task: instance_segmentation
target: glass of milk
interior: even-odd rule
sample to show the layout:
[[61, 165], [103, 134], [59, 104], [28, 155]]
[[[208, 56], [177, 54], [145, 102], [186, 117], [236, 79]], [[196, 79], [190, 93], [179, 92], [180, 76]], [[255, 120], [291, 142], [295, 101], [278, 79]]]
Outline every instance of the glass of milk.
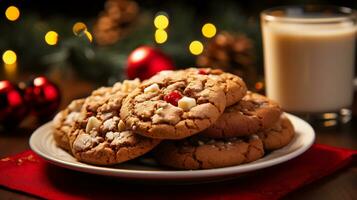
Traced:
[[289, 7], [279, 7], [266, 10], [261, 13], [261, 21], [264, 51], [264, 63], [266, 87], [267, 96], [279, 102], [284, 110], [307, 117], [311, 119], [333, 120], [340, 119], [345, 122], [349, 120], [351, 115], [350, 106], [351, 108], [353, 97], [353, 88], [356, 29], [356, 12], [351, 9], [343, 7], [325, 6], [293, 6]]

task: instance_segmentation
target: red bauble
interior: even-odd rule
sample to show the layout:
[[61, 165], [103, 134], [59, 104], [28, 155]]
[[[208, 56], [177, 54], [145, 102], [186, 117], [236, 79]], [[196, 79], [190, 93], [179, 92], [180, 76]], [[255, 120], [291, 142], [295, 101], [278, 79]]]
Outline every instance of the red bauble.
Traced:
[[14, 85], [10, 82], [6, 80], [2, 81], [0, 81], [0, 124], [6, 127], [10, 127], [17, 126], [25, 117], [27, 113], [27, 108], [24, 100], [19, 89]]
[[60, 92], [57, 86], [46, 78], [41, 76], [32, 80], [24, 90], [24, 97], [28, 106], [31, 107], [31, 111], [41, 119], [39, 120], [45, 120], [52, 116], [56, 112], [59, 107], [61, 98]]
[[126, 72], [129, 79], [139, 78], [142, 80], [149, 78], [154, 75], [158, 72], [164, 70], [173, 70], [174, 68], [172, 60], [162, 52], [155, 48], [148, 46], [141, 46], [133, 51], [128, 57], [127, 62], [127, 67]]

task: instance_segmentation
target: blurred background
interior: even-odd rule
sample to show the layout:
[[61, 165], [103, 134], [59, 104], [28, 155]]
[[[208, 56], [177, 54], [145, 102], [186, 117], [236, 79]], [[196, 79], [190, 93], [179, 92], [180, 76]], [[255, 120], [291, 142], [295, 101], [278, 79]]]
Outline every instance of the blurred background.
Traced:
[[48, 81], [59, 89], [56, 98], [62, 100], [61, 107], [67, 105], [70, 100], [86, 96], [94, 89], [103, 85], [110, 85], [117, 81], [127, 78], [146, 78], [158, 71], [165, 69], [175, 69], [195, 66], [220, 68], [243, 77], [251, 90], [264, 93], [263, 66], [259, 14], [262, 10], [272, 7], [286, 5], [330, 4], [357, 9], [357, 1], [320, 0], [316, 1], [288, 0], [290, 1], [274, 0], [261, 1], [257, 0], [243, 1], [226, 0], [222, 1], [212, 0], [188, 0], [176, 1], [154, 0], [140, 0], [52, 1], [1, 0], [0, 5], [0, 46], [1, 62], [0, 79], [8, 81], [24, 90], [40, 76], [44, 79], [41, 83]]

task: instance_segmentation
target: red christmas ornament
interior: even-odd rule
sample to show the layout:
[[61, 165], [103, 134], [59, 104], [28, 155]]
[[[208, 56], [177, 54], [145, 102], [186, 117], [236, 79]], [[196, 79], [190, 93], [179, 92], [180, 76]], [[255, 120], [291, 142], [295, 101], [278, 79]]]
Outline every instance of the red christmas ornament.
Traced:
[[0, 81], [0, 124], [6, 127], [10, 127], [17, 126], [25, 117], [27, 113], [27, 108], [24, 100], [19, 89], [14, 85], [10, 82], [6, 80], [2, 81]]
[[41, 76], [32, 80], [29, 84], [24, 91], [24, 97], [28, 106], [30, 106], [33, 113], [42, 119], [45, 120], [50, 117], [56, 112], [59, 107], [61, 97], [60, 92], [57, 86], [46, 78]]
[[158, 72], [164, 70], [173, 70], [174, 68], [173, 63], [170, 58], [158, 49], [148, 46], [141, 46], [133, 51], [128, 57], [127, 62], [127, 67], [126, 72], [129, 79], [139, 78], [142, 80], [149, 78], [154, 75]]

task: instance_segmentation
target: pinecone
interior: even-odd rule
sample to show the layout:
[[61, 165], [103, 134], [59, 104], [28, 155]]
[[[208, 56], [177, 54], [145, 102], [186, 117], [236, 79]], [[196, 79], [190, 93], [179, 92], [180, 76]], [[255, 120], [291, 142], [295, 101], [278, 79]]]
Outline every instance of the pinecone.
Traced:
[[110, 45], [116, 42], [127, 33], [130, 26], [135, 20], [138, 14], [139, 9], [137, 3], [131, 0], [107, 0], [105, 4], [105, 9], [100, 13], [98, 18], [94, 26], [93, 31], [96, 42], [100, 45]]
[[199, 67], [208, 67], [219, 68], [225, 71], [238, 75], [243, 78], [250, 88], [254, 87], [254, 85], [257, 80], [256, 60], [254, 46], [252, 40], [246, 36], [242, 34], [232, 34], [228, 32], [221, 32], [214, 37], [205, 44], [204, 52], [197, 58], [196, 62]]

